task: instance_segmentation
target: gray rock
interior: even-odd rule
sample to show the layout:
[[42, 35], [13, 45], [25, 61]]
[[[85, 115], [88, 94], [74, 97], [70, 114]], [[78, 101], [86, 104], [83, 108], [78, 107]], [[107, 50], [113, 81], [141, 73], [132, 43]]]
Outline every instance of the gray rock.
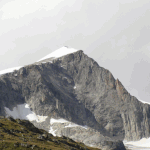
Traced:
[[[78, 133], [79, 129], [71, 129], [66, 131], [60, 128], [57, 132], [58, 134], [62, 133], [62, 135], [70, 137], [74, 139], [79, 139], [88, 145], [92, 141], [88, 134], [92, 134], [92, 137], [95, 139], [92, 145], [105, 149], [116, 149], [123, 146], [123, 143], [117, 140], [137, 140], [143, 137], [150, 137], [150, 105], [142, 103], [128, 93], [119, 80], [115, 80], [112, 74], [107, 70], [99, 66], [94, 60], [90, 58], [81, 51], [64, 56], [55, 60], [51, 58], [46, 60], [47, 62], [43, 64], [42, 61], [22, 68], [20, 70], [0, 76], [0, 115], [6, 115], [4, 107], [8, 107], [11, 111], [18, 104], [28, 103], [33, 111], [38, 115], [48, 116], [45, 122], [39, 123], [33, 122], [35, 126], [48, 131], [50, 127], [49, 121], [51, 117], [54, 118], [63, 118], [71, 122], [84, 126], [84, 125], [88, 126], [90, 130], [81, 134]], [[62, 125], [56, 125], [57, 128]], [[15, 75], [17, 72], [17, 78]], [[48, 62], [52, 61], [52, 63]]]

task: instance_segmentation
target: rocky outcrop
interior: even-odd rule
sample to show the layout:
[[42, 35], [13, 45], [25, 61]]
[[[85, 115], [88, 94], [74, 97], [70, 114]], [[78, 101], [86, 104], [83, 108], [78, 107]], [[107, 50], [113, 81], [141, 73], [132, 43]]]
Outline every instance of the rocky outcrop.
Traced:
[[[136, 140], [141, 138], [150, 136], [149, 126], [150, 124], [150, 105], [142, 103], [128, 93], [119, 80], [115, 80], [112, 74], [107, 70], [101, 67], [92, 59], [85, 55], [81, 50], [74, 53], [55, 59], [52, 58], [24, 67], [17, 71], [0, 76], [0, 115], [6, 115], [4, 106], [11, 110], [18, 104], [28, 103], [31, 109], [38, 115], [49, 116], [45, 122], [39, 123], [34, 122], [35, 125], [49, 130], [50, 125], [48, 125], [50, 118], [63, 118], [69, 121], [82, 126], [89, 126], [89, 134], [94, 135], [94, 139], [99, 139], [98, 142], [93, 143], [92, 145], [102, 148], [107, 147], [104, 149], [114, 149], [120, 145], [116, 141], [125, 139], [128, 140]], [[85, 136], [81, 136], [81, 138], [86, 144], [90, 141], [90, 137], [84, 132]], [[74, 131], [67, 131], [68, 137], [72, 136], [72, 133], [78, 133], [78, 130], [70, 129]], [[62, 135], [66, 135], [66, 131], [62, 128], [59, 128], [58, 133], [62, 132]], [[74, 134], [76, 138], [82, 134]]]
[[92, 114], [94, 114], [96, 121], [107, 130], [111, 134], [108, 136], [114, 136], [112, 137], [118, 139], [133, 140], [137, 140], [143, 137], [150, 137], [149, 127], [150, 123], [149, 118], [150, 118], [149, 111], [150, 106], [148, 104], [144, 104], [137, 100], [135, 97], [131, 96], [123, 86], [119, 80], [115, 80], [112, 74], [107, 70], [101, 67], [92, 59], [87, 56], [81, 51], [75, 54], [63, 57], [61, 63], [66, 66], [66, 68], [69, 73], [74, 79], [76, 87], [77, 87], [75, 91], [79, 99]]
[[150, 137], [150, 130], [149, 132], [150, 124], [150, 120], [149, 122], [150, 114], [150, 107], [148, 104], [144, 104], [139, 101], [133, 96], [132, 96], [126, 91], [118, 79], [116, 82], [116, 83], [118, 87], [117, 90], [119, 96], [119, 93], [123, 93], [120, 95], [121, 103], [121, 115], [123, 120], [125, 133], [125, 139], [128, 140], [137, 140], [142, 138], [143, 137]]

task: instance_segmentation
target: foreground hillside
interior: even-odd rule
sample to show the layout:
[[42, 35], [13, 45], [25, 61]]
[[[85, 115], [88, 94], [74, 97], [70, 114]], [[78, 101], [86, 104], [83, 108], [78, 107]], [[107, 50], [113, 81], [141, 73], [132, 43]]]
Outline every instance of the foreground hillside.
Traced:
[[51, 134], [43, 130], [36, 128], [33, 124], [26, 120], [14, 119], [10, 117], [7, 119], [3, 117], [0, 117], [0, 150], [20, 150], [33, 149], [37, 150], [41, 149], [48, 150], [90, 150], [96, 150], [96, 148], [92, 148], [88, 147], [81, 143], [76, 142], [70, 139], [71, 138], [61, 137], [55, 137]]

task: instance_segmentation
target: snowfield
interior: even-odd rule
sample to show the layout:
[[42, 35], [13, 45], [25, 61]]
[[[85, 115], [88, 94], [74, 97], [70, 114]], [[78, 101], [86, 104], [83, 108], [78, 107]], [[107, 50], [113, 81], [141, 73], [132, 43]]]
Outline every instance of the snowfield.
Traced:
[[16, 70], [20, 70], [18, 69], [22, 68], [22, 66], [18, 66], [20, 67], [15, 67], [3, 70], [0, 71], [0, 75], [12, 72]]
[[52, 129], [54, 128], [50, 127], [49, 133], [50, 133], [54, 136], [56, 136], [55, 132], [57, 131]]
[[52, 118], [51, 117], [50, 122], [51, 125], [55, 123], [64, 123], [69, 122], [67, 120], [63, 119], [56, 119]]
[[8, 108], [6, 107], [5, 106], [5, 110], [8, 118], [8, 116], [11, 116], [15, 119], [23, 119], [31, 121], [35, 121], [34, 120], [38, 122], [44, 122], [48, 116], [41, 116], [37, 115], [33, 112], [31, 111], [29, 105], [25, 103], [24, 104], [16, 105], [18, 106], [14, 107], [12, 111]]
[[58, 58], [66, 55], [72, 53], [79, 51], [73, 48], [69, 48], [64, 46], [65, 47], [60, 48], [57, 50], [51, 53], [39, 60], [37, 61], [41, 61], [49, 58]]
[[[79, 51], [79, 50], [73, 48], [69, 48], [65, 46], [63, 47], [62, 47], [51, 53], [39, 60], [38, 62], [49, 58], [54, 58], [52, 57], [57, 58], [58, 58], [66, 55], [72, 53]], [[19, 66], [17, 67], [10, 68], [3, 70], [0, 71], [0, 75], [12, 72], [16, 70], [18, 70], [24, 66]], [[48, 61], [51, 63], [52, 63], [52, 61]], [[48, 62], [44, 62], [42, 63], [46, 63]]]
[[129, 148], [135, 150], [147, 150], [145, 149], [150, 150], [150, 138], [142, 138], [141, 140], [137, 141], [133, 141], [125, 142], [124, 140], [124, 144]]

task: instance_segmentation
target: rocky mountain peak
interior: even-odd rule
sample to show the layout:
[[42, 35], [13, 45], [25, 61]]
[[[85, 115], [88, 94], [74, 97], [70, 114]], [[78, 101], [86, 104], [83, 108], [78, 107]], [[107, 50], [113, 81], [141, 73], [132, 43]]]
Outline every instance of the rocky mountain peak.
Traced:
[[[104, 149], [117, 149], [124, 144], [118, 140], [136, 140], [141, 138], [150, 136], [150, 129], [149, 131], [150, 123], [150, 106], [146, 104], [143, 104], [129, 94], [118, 78], [116, 81], [110, 71], [98, 65], [96, 61], [89, 57], [81, 50], [76, 50], [72, 48], [63, 47], [50, 54], [33, 64], [24, 67], [11, 73], [7, 73], [0, 77], [0, 115], [19, 117], [22, 119], [28, 119], [33, 122], [34, 125], [38, 127], [46, 130], [54, 135], [65, 136], [69, 137], [75, 140], [81, 141], [87, 145], [92, 145], [92, 146]], [[106, 144], [110, 142], [112, 144]]]

